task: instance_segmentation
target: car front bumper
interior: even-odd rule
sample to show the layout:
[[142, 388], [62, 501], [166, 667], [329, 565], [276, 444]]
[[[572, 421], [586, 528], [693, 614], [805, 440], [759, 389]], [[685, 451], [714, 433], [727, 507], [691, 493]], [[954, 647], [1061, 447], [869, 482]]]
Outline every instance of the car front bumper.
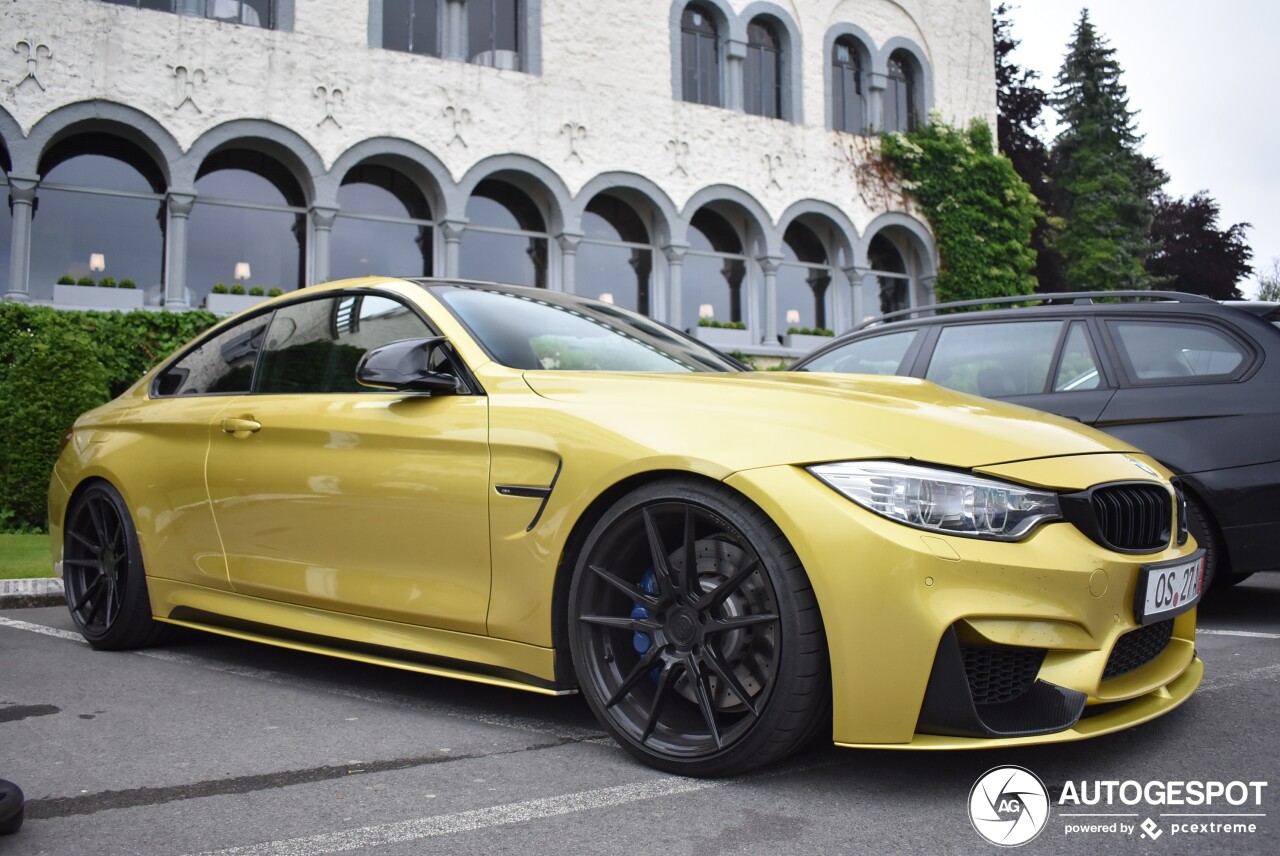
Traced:
[[[1204, 670], [1194, 651], [1195, 609], [1168, 620], [1163, 645], [1116, 673], [1117, 642], [1139, 627], [1134, 618], [1134, 598], [1141, 566], [1192, 555], [1194, 543], [1140, 556], [1107, 550], [1064, 521], [1042, 526], [1021, 542], [1007, 543], [932, 534], [873, 515], [822, 484], [800, 467], [772, 467], [738, 473], [725, 480], [761, 506], [786, 534], [807, 571], [821, 608], [831, 660], [835, 743], [842, 745], [924, 748], [972, 748], [1074, 740], [1128, 727], [1162, 714], [1186, 699], [1199, 683]], [[925, 720], [926, 699], [937, 702], [935, 666], [950, 635], [964, 651], [966, 664], [973, 652], [1043, 651], [1031, 679], [1058, 688], [1077, 703], [1077, 713], [1057, 722], [1034, 711], [1010, 729], [995, 729], [981, 736], [949, 724], [940, 730]], [[1069, 491], [1131, 477], [1132, 467], [1119, 455], [1094, 457], [1084, 465], [1070, 458], [1036, 462], [1037, 482]], [[1107, 478], [1108, 462], [1101, 458], [1116, 458], [1114, 476]]]

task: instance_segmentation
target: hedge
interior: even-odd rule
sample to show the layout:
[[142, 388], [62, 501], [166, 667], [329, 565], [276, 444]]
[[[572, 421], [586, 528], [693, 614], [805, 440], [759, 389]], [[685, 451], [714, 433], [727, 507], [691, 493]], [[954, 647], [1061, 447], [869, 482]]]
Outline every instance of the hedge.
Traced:
[[0, 531], [42, 531], [47, 525], [47, 489], [61, 437], [80, 414], [119, 395], [158, 362], [219, 319], [204, 310], [182, 313], [150, 312], [71, 312], [15, 303], [0, 303], [0, 435], [6, 439], [0, 446]]

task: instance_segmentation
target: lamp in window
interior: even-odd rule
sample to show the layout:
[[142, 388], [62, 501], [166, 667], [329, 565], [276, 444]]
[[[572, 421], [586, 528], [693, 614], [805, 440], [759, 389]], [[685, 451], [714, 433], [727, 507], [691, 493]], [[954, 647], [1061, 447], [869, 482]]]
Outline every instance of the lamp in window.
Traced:
[[91, 272], [101, 272], [105, 270], [105, 255], [102, 253], [91, 253], [89, 259], [89, 268]]
[[796, 325], [800, 323], [800, 314], [798, 310], [794, 309], [790, 309], [786, 311], [786, 316], [785, 316], [787, 324], [792, 325]]
[[702, 319], [709, 319], [713, 317], [714, 313], [713, 304], [701, 304], [699, 307], [699, 317]]
[[612, 293], [601, 293], [598, 298], [601, 302], [609, 304], [614, 304], [614, 297]]
[[251, 275], [250, 266], [248, 262], [236, 262], [234, 270], [234, 279], [241, 281], [245, 281], [249, 279]]

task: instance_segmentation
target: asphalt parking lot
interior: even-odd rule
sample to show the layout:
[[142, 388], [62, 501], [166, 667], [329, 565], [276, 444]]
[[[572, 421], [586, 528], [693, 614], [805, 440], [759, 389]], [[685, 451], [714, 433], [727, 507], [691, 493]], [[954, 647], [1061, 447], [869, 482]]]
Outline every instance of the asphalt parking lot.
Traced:
[[[987, 853], [1001, 850], [979, 837], [968, 817], [969, 794], [980, 774], [997, 765], [1020, 765], [1040, 776], [1054, 799], [1068, 782], [1263, 781], [1261, 805], [1178, 807], [1161, 805], [1054, 807], [1041, 835], [1021, 848], [1026, 853], [1274, 853], [1280, 851], [1280, 731], [1274, 727], [1280, 700], [1280, 573], [1256, 577], [1201, 607], [1199, 650], [1207, 665], [1207, 678], [1195, 696], [1171, 715], [1126, 732], [1075, 744], [985, 752], [919, 753], [818, 748], [779, 766], [727, 781], [689, 780], [660, 774], [635, 763], [600, 732], [580, 698], [557, 699], [404, 673], [188, 632], [164, 648], [132, 653], [94, 652], [75, 634], [65, 608], [0, 610], [0, 777], [18, 782], [28, 797], [28, 821], [16, 836], [0, 837], [0, 854], [380, 854], [704, 854]], [[1173, 827], [1214, 824], [1253, 824], [1254, 831], [1179, 831]], [[1138, 823], [1150, 819], [1157, 834], [1145, 837]], [[1068, 827], [1093, 824], [1100, 829], [1067, 833]]]

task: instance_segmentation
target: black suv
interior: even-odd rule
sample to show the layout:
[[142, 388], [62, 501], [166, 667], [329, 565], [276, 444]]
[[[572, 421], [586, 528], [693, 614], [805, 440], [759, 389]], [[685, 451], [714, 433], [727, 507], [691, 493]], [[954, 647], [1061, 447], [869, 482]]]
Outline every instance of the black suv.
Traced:
[[[1146, 452], [1178, 474], [1187, 498], [1190, 529], [1209, 557], [1205, 573], [1222, 585], [1237, 582], [1256, 571], [1280, 568], [1280, 303], [1218, 302], [1202, 296], [1175, 292], [1125, 291], [1034, 295], [934, 305], [893, 312], [865, 324], [793, 364], [795, 371], [908, 375], [923, 378], [953, 389], [1037, 408], [1095, 426]], [[1018, 306], [954, 311], [1005, 304]]]

